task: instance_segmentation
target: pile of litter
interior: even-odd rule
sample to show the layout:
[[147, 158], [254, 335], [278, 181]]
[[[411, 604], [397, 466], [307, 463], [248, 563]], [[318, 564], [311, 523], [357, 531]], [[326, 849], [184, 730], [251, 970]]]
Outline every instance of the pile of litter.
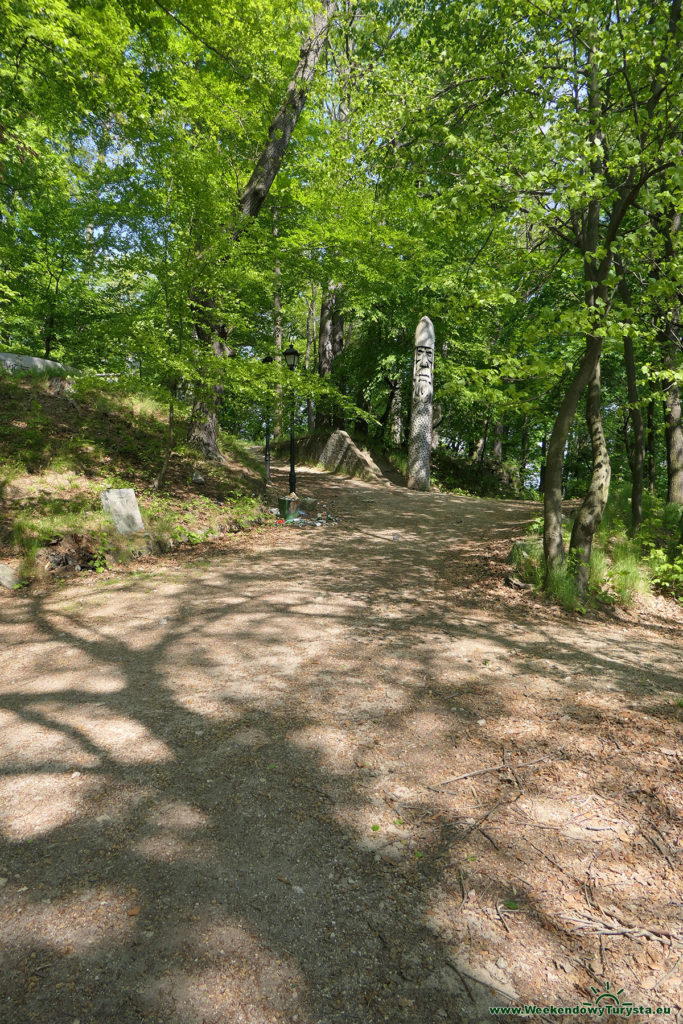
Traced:
[[330, 515], [325, 510], [312, 514], [312, 515], [303, 511], [299, 511], [294, 519], [288, 520], [284, 520], [277, 508], [270, 508], [269, 512], [275, 516], [277, 521], [277, 525], [281, 525], [300, 528], [305, 527], [311, 527], [334, 526], [338, 524], [338, 519]]

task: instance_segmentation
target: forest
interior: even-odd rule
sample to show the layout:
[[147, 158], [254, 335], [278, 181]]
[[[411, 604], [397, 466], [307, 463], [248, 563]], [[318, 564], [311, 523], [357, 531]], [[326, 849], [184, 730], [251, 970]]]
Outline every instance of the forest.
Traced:
[[[0, 350], [58, 360], [81, 374], [144, 390], [167, 409], [168, 429], [150, 481], [160, 490], [174, 448], [191, 444], [208, 459], [220, 459], [219, 430], [262, 444], [267, 420], [285, 436], [293, 402], [298, 435], [342, 426], [404, 467], [410, 407], [413, 334], [420, 316], [429, 315], [436, 330], [433, 484], [445, 489], [542, 499], [543, 552], [525, 571], [571, 605], [611, 588], [625, 597], [643, 581], [681, 595], [683, 480], [681, 301], [683, 178], [681, 110], [683, 56], [680, 0], [572, 0], [560, 6], [547, 0], [322, 0], [183, 1], [169, 8], [157, 0], [2, 0], [0, 23]], [[288, 374], [281, 352], [292, 343], [302, 355], [297, 375]], [[571, 534], [562, 518], [562, 500], [572, 501]]]
[[683, 672], [683, 338], [683, 24], [680, 0], [0, 0], [0, 1024], [481, 1024], [498, 1015], [549, 1021], [594, 1017], [683, 1020]]

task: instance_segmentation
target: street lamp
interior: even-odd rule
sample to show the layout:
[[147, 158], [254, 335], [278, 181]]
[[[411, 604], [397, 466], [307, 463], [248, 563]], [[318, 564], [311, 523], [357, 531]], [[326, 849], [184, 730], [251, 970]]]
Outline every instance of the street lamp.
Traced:
[[[292, 404], [290, 426], [290, 461], [289, 488], [290, 494], [296, 494], [295, 453], [294, 431], [295, 411], [295, 402], [293, 394], [292, 399]], [[295, 370], [299, 360], [299, 353], [290, 342], [289, 347], [284, 351], [283, 356], [288, 367], [291, 372]]]
[[289, 347], [284, 351], [283, 355], [288, 368], [293, 371], [297, 365], [300, 357], [298, 352], [290, 342]]

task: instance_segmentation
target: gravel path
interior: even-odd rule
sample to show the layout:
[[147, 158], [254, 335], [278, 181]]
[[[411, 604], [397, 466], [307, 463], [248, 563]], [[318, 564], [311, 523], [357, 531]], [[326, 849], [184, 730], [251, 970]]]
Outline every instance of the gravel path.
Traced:
[[274, 1024], [419, 1024], [489, 1020], [488, 1005], [515, 1002], [580, 1004], [608, 980], [633, 1002], [679, 1007], [683, 941], [681, 721], [681, 618], [666, 601], [621, 620], [583, 621], [504, 586], [505, 556], [538, 507], [520, 502], [486, 501], [348, 481], [306, 469], [299, 488], [324, 500], [338, 525], [266, 530], [209, 559], [165, 561], [138, 575], [82, 578], [57, 591], [0, 597], [0, 1020], [5, 1024]]

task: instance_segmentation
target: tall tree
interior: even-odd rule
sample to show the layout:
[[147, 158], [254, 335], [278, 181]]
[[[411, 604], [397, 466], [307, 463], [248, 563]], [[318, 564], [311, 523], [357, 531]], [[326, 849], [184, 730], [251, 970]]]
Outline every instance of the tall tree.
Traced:
[[[267, 141], [258, 156], [248, 181], [239, 197], [232, 226], [232, 237], [236, 242], [247, 229], [249, 221], [257, 217], [281, 167], [295, 128], [304, 108], [321, 54], [337, 7], [337, 0], [324, 0], [323, 4], [314, 11], [308, 31], [301, 43], [298, 60], [282, 101], [269, 126]], [[217, 432], [218, 412], [222, 391], [214, 386], [204, 399], [200, 412], [195, 418], [195, 439], [199, 441], [206, 457], [220, 459]], [[211, 345], [216, 356], [223, 357], [231, 354], [226, 344], [229, 328], [215, 316], [216, 296], [204, 293], [197, 298], [199, 332], [207, 340], [213, 336]]]

